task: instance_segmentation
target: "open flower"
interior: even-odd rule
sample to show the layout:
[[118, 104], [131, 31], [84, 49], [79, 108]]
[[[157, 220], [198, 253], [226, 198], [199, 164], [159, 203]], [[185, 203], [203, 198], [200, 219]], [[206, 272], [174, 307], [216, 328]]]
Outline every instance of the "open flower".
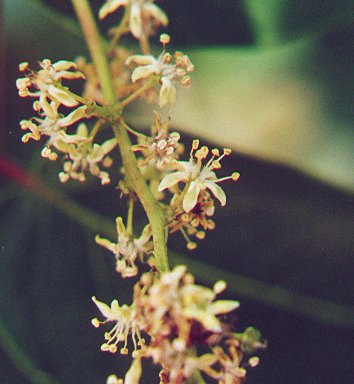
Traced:
[[[235, 172], [231, 176], [218, 179], [214, 171], [216, 169], [221, 168], [220, 161], [223, 157], [231, 153], [231, 149], [224, 149], [222, 156], [216, 148], [212, 150], [212, 156], [204, 167], [201, 161], [208, 156], [209, 152], [208, 147], [204, 146], [197, 150], [199, 145], [199, 140], [194, 140], [189, 161], [175, 161], [175, 166], [177, 171], [169, 174], [162, 180], [159, 187], [159, 191], [162, 191], [175, 185], [181, 182], [186, 182], [186, 191], [183, 191], [183, 208], [185, 212], [189, 212], [196, 206], [200, 192], [206, 189], [210, 190], [223, 206], [226, 204], [226, 196], [223, 190], [218, 184], [220, 182], [229, 179], [236, 180], [239, 178], [239, 174]], [[196, 153], [194, 154], [195, 149]]]
[[135, 262], [138, 256], [142, 261], [145, 254], [146, 255], [152, 248], [152, 244], [150, 240], [152, 234], [150, 224], [146, 225], [142, 232], [141, 236], [138, 238], [134, 238], [132, 234], [129, 233], [125, 226], [121, 217], [117, 217], [116, 221], [118, 238], [116, 243], [114, 243], [97, 235], [95, 239], [96, 243], [113, 252], [116, 258], [116, 268], [117, 272], [121, 273], [123, 277], [131, 277], [136, 275], [138, 271]]
[[105, 333], [105, 338], [106, 342], [101, 346], [101, 350], [114, 353], [118, 350], [117, 346], [119, 342], [124, 341], [124, 345], [120, 350], [120, 354], [127, 354], [128, 352], [127, 346], [128, 340], [128, 335], [131, 333], [134, 346], [134, 351], [136, 351], [138, 345], [144, 345], [144, 339], [141, 337], [140, 332], [135, 320], [135, 312], [133, 306], [124, 305], [120, 306], [117, 300], [113, 300], [110, 307], [106, 304], [97, 300], [95, 296], [91, 298], [106, 319], [105, 321], [101, 322], [96, 318], [92, 319], [92, 324], [97, 328], [101, 325], [110, 322], [115, 322], [115, 324], [111, 331]]
[[38, 98], [41, 108], [48, 117], [54, 117], [54, 115], [50, 105], [47, 99], [63, 105], [67, 107], [73, 107], [78, 105], [79, 103], [68, 90], [68, 88], [63, 86], [60, 81], [63, 79], [72, 80], [85, 78], [84, 74], [79, 71], [76, 71], [77, 66], [74, 62], [62, 60], [55, 63], [52, 63], [49, 59], [45, 59], [38, 63], [42, 69], [36, 72], [29, 70], [28, 63], [20, 63], [20, 71], [22, 72], [29, 71], [26, 77], [17, 79], [16, 84], [20, 97], [29, 97], [27, 96]]
[[194, 71], [194, 66], [191, 62], [188, 56], [184, 55], [180, 52], [176, 52], [174, 57], [175, 63], [171, 63], [172, 57], [170, 54], [163, 51], [157, 59], [150, 55], [134, 55], [129, 57], [126, 62], [127, 65], [134, 63], [138, 65], [133, 72], [131, 78], [134, 83], [139, 80], [147, 78], [153, 75], [158, 75], [160, 78], [161, 86], [159, 96], [159, 104], [161, 108], [167, 104], [173, 105], [176, 99], [176, 88], [173, 81], [176, 77], [181, 77], [181, 86], [190, 86], [190, 78], [185, 73]]
[[158, 6], [153, 3], [153, 0], [107, 0], [105, 4], [101, 8], [99, 12], [99, 18], [102, 19], [122, 6], [129, 7], [129, 28], [132, 34], [135, 38], [140, 39], [144, 36], [147, 37], [154, 33], [154, 27], [160, 25], [166, 26], [168, 23], [168, 17]]
[[155, 123], [152, 130], [152, 136], [144, 138], [143, 140], [139, 140], [138, 144], [132, 146], [132, 150], [135, 152], [140, 151], [144, 157], [141, 161], [141, 165], [144, 166], [149, 165], [161, 172], [165, 170], [168, 167], [172, 160], [178, 158], [180, 153], [183, 151], [183, 146], [179, 143], [180, 135], [178, 132], [169, 132], [169, 121], [165, 123], [162, 122], [162, 118], [160, 114], [154, 111], [155, 117]]
[[58, 141], [53, 145], [62, 152], [67, 154], [68, 158], [64, 163], [64, 170], [59, 175], [61, 182], [67, 182], [70, 178], [81, 181], [86, 181], [85, 171], [88, 169], [92, 175], [100, 178], [103, 185], [110, 183], [110, 178], [108, 173], [100, 169], [98, 164], [101, 163], [105, 167], [111, 166], [112, 160], [107, 154], [118, 144], [115, 138], [107, 140], [102, 144], [92, 143], [92, 138], [88, 138], [88, 130], [86, 125], [83, 123], [78, 126], [77, 132], [77, 136], [86, 139], [75, 143], [68, 143], [64, 141]]
[[29, 139], [40, 140], [42, 136], [48, 137], [47, 147], [49, 147], [60, 141], [67, 143], [74, 143], [87, 140], [88, 139], [77, 135], [70, 135], [66, 133], [66, 128], [71, 125], [74, 124], [83, 118], [87, 117], [87, 110], [86, 106], [81, 106], [77, 108], [69, 114], [64, 117], [57, 112], [58, 103], [51, 102], [50, 106], [54, 114], [53, 118], [46, 116], [42, 118], [33, 117], [31, 120], [21, 120], [20, 125], [22, 130], [29, 130], [30, 132], [25, 133], [22, 138], [22, 141], [26, 143]]

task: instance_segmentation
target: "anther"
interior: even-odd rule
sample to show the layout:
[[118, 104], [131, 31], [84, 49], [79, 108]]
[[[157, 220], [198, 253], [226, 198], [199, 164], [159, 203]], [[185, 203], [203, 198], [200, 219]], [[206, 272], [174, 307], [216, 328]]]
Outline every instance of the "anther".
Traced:
[[233, 174], [232, 172], [231, 178], [233, 181], [237, 181], [239, 179], [240, 175], [238, 172], [234, 172]]
[[164, 33], [160, 35], [160, 43], [164, 45], [164, 46], [170, 42], [170, 36], [167, 34]]
[[188, 242], [187, 245], [187, 249], [192, 250], [196, 249], [197, 247], [197, 243], [193, 242]]
[[96, 318], [95, 318], [91, 320], [92, 325], [96, 328], [98, 328], [100, 325], [100, 323], [98, 319]]
[[28, 68], [29, 64], [28, 62], [23, 62], [19, 64], [19, 70], [22, 72], [26, 70]]

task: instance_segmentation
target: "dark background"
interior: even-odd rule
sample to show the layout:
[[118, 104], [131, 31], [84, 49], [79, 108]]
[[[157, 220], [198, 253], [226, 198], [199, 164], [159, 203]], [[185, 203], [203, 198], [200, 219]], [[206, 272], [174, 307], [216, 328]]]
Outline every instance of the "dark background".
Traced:
[[[121, 377], [129, 362], [128, 358], [103, 353], [98, 349], [103, 339], [103, 329], [96, 330], [90, 324], [90, 319], [99, 315], [90, 298], [93, 294], [107, 303], [117, 296], [121, 302], [129, 302], [131, 283], [115, 275], [113, 258], [93, 242], [94, 234], [112, 232], [110, 225], [118, 214], [124, 216], [126, 206], [115, 189], [116, 177], [110, 186], [101, 188], [94, 179], [82, 186], [73, 182], [63, 187], [56, 178], [61, 165], [49, 163], [40, 157], [41, 144], [33, 142], [23, 146], [18, 121], [32, 115], [30, 102], [17, 98], [15, 86], [18, 62], [25, 60], [33, 62], [44, 57], [56, 59], [75, 57], [85, 46], [77, 30], [67, 23], [61, 32], [57, 25], [74, 15], [69, 1], [45, 1], [42, 8], [37, 2], [24, 1], [4, 2], [7, 19], [3, 19], [2, 102], [0, 156], [0, 303], [1, 307], [0, 362], [0, 383], [30, 383], [23, 373], [32, 372], [32, 382], [49, 382], [30, 367], [28, 371], [22, 352], [40, 369], [47, 372], [60, 382], [73, 384], [102, 383], [111, 372]], [[354, 208], [352, 190], [336, 187], [310, 178], [288, 166], [263, 161], [251, 154], [232, 156], [225, 161], [225, 175], [236, 169], [243, 176], [236, 185], [224, 183], [229, 205], [216, 213], [216, 230], [208, 235], [195, 252], [187, 253], [178, 235], [171, 239], [172, 262], [188, 262], [202, 283], [210, 284], [224, 275], [231, 284], [226, 296], [240, 299], [241, 307], [237, 314], [236, 326], [240, 331], [249, 325], [257, 326], [268, 341], [268, 349], [262, 352], [260, 366], [249, 372], [248, 383], [259, 384], [345, 384], [353, 382], [353, 335], [354, 321], [352, 304], [353, 292]], [[310, 36], [321, 46], [315, 75], [325, 90], [331, 90], [331, 112], [352, 127], [352, 64], [353, 6], [352, 1], [213, 1], [181, 0], [158, 2], [169, 15], [171, 21], [168, 31], [173, 37], [174, 46], [189, 49], [214, 46], [237, 47], [279, 44]], [[106, 219], [82, 225], [57, 207], [63, 207], [60, 195], [53, 198], [52, 190], [65, 192], [75, 204], [86, 207]], [[30, 190], [27, 185], [28, 171], [47, 184], [38, 183]], [[142, 383], [156, 383], [158, 378], [148, 374]], [[103, 31], [112, 22], [111, 18], [103, 23]], [[352, 130], [348, 128], [348, 140], [353, 140]], [[11, 6], [17, 7], [17, 15], [11, 12]], [[101, 2], [93, 2], [96, 12]], [[192, 138], [184, 135], [187, 144]]]

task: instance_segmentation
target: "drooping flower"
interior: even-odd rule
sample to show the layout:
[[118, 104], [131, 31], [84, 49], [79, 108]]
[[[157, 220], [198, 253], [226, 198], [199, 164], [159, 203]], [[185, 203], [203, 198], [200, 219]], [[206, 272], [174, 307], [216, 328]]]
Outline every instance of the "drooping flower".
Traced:
[[136, 351], [138, 346], [144, 345], [144, 340], [141, 336], [140, 331], [135, 319], [135, 311], [133, 305], [129, 306], [125, 304], [120, 306], [117, 300], [113, 300], [110, 307], [106, 304], [99, 301], [93, 295], [92, 299], [100, 311], [106, 319], [101, 322], [96, 318], [92, 319], [92, 324], [97, 328], [103, 324], [110, 322], [114, 322], [115, 324], [111, 331], [105, 333], [105, 338], [106, 342], [102, 344], [101, 349], [103, 351], [108, 351], [112, 353], [116, 353], [118, 349], [117, 345], [124, 340], [124, 344], [120, 351], [121, 354], [127, 354], [128, 350], [127, 346], [129, 333], [131, 336], [134, 347], [134, 351]]
[[141, 39], [143, 36], [148, 37], [154, 33], [156, 27], [160, 25], [167, 26], [168, 22], [168, 17], [157, 5], [153, 3], [153, 0], [107, 0], [105, 4], [101, 8], [99, 12], [99, 18], [102, 19], [122, 6], [129, 7], [129, 28], [133, 36], [137, 39]]
[[131, 78], [134, 83], [139, 80], [147, 78], [153, 75], [156, 75], [160, 76], [161, 87], [159, 94], [159, 104], [161, 108], [167, 104], [172, 107], [176, 99], [176, 88], [173, 81], [177, 76], [181, 78], [180, 82], [182, 86], [190, 86], [190, 78], [185, 73], [194, 71], [194, 66], [187, 55], [184, 55], [180, 52], [176, 52], [174, 56], [175, 63], [172, 63], [172, 56], [164, 51], [163, 51], [157, 59], [150, 55], [134, 55], [128, 58], [126, 62], [127, 65], [134, 63], [138, 65], [133, 72]]
[[[223, 207], [226, 203], [226, 196], [223, 190], [218, 184], [220, 182], [229, 179], [236, 181], [240, 175], [236, 172], [228, 177], [218, 178], [213, 170], [221, 168], [220, 162], [223, 157], [231, 153], [231, 149], [224, 149], [223, 153], [221, 156], [218, 149], [212, 149], [212, 156], [209, 160], [206, 165], [203, 166], [202, 161], [208, 156], [209, 152], [208, 147], [204, 146], [198, 150], [199, 144], [199, 140], [194, 140], [189, 161], [176, 161], [175, 164], [177, 171], [169, 174], [162, 180], [159, 187], [159, 192], [172, 187], [180, 182], [186, 183], [186, 191], [184, 191], [183, 202], [182, 206], [185, 212], [189, 212], [196, 206], [200, 192], [204, 190], [209, 189], [218, 200]], [[195, 149], [196, 153], [194, 154]]]
[[134, 238], [132, 234], [128, 232], [121, 217], [117, 217], [116, 222], [117, 232], [118, 236], [117, 243], [114, 243], [97, 235], [95, 238], [95, 242], [114, 253], [116, 260], [116, 268], [117, 272], [121, 273], [123, 277], [131, 277], [136, 275], [138, 271], [136, 264], [135, 263], [138, 256], [142, 262], [144, 257], [152, 248], [152, 244], [150, 240], [152, 234], [150, 224], [146, 225], [142, 232], [141, 236], [138, 238]]

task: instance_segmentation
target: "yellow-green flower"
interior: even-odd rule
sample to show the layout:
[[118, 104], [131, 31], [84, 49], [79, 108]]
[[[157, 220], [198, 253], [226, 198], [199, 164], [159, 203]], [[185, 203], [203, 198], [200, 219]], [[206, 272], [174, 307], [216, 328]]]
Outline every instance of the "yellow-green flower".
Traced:
[[105, 4], [101, 8], [99, 12], [99, 18], [102, 19], [122, 6], [129, 7], [129, 28], [132, 34], [135, 38], [140, 39], [144, 36], [148, 37], [153, 31], [155, 25], [161, 25], [165, 26], [168, 24], [168, 20], [167, 16], [158, 6], [154, 4], [152, 0], [107, 0]]
[[152, 249], [152, 244], [150, 240], [152, 234], [151, 227], [149, 224], [145, 226], [140, 237], [135, 239], [132, 234], [128, 233], [121, 217], [116, 218], [117, 235], [118, 233], [117, 243], [114, 243], [97, 235], [95, 238], [96, 243], [114, 253], [116, 260], [116, 268], [117, 272], [121, 273], [123, 277], [131, 277], [137, 275], [138, 269], [135, 263], [138, 256], [142, 260], [144, 256]]
[[176, 172], [171, 173], [164, 177], [159, 186], [159, 192], [172, 187], [180, 182], [186, 183], [186, 190], [183, 197], [183, 208], [185, 212], [191, 211], [197, 203], [200, 192], [204, 190], [209, 189], [218, 200], [223, 207], [226, 203], [226, 196], [223, 190], [218, 184], [220, 182], [228, 179], [237, 180], [239, 176], [237, 172], [228, 177], [218, 178], [213, 170], [221, 168], [220, 161], [225, 155], [228, 155], [232, 152], [228, 149], [224, 149], [224, 153], [220, 156], [218, 149], [212, 149], [212, 156], [204, 167], [201, 161], [206, 158], [210, 150], [205, 146], [201, 147], [195, 154], [193, 152], [199, 147], [199, 141], [195, 140], [193, 143], [193, 147], [191, 152], [189, 161], [175, 161]]
[[137, 345], [144, 345], [144, 339], [140, 336], [140, 331], [136, 323], [135, 318], [134, 306], [129, 306], [125, 304], [120, 306], [117, 300], [113, 300], [110, 307], [106, 304], [99, 301], [93, 295], [92, 299], [102, 314], [107, 319], [101, 323], [97, 318], [92, 319], [92, 324], [97, 328], [101, 325], [110, 322], [114, 322], [115, 324], [111, 331], [105, 333], [105, 338], [106, 342], [102, 344], [101, 349], [103, 351], [108, 351], [114, 354], [118, 350], [117, 346], [119, 342], [124, 341], [124, 345], [120, 350], [120, 354], [127, 354], [128, 352], [127, 346], [129, 333], [131, 335], [134, 346], [134, 351], [137, 350]]

